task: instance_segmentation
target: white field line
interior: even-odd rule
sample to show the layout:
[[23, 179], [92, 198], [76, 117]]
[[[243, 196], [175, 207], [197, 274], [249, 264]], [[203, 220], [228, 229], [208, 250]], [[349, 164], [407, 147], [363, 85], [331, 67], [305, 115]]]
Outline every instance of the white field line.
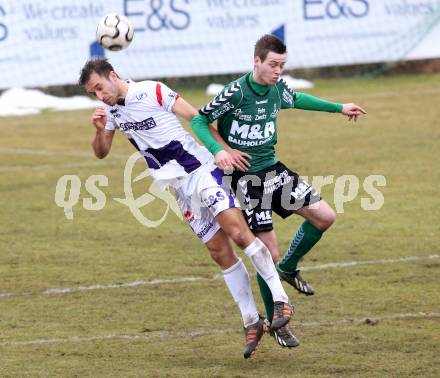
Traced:
[[[39, 149], [15, 148], [0, 147], [0, 154], [8, 154], [31, 155], [58, 156], [88, 157], [95, 157], [91, 152], [81, 151], [59, 151]], [[421, 88], [408, 92], [387, 91], [374, 93], [370, 93], [356, 94], [357, 97], [364, 98], [375, 97], [373, 98], [382, 97], [395, 97], [405, 95], [409, 95], [413, 96], [415, 94], [423, 95], [440, 94], [440, 88], [432, 87], [434, 88]], [[113, 153], [108, 156], [110, 158], [127, 159], [131, 154], [123, 154]], [[335, 98], [336, 94], [329, 94], [320, 96], [326, 98]], [[52, 168], [49, 164], [46, 168]], [[342, 97], [339, 93], [337, 96]], [[353, 95], [349, 96], [353, 98]], [[43, 169], [43, 166], [39, 167]]]
[[342, 268], [363, 265], [379, 264], [379, 265], [405, 262], [409, 262], [421, 260], [432, 259], [436, 259], [440, 257], [437, 253], [432, 255], [424, 256], [413, 256], [403, 257], [388, 259], [370, 260], [362, 261], [357, 261], [334, 263], [330, 263], [321, 265], [306, 267], [302, 267], [300, 271], [322, 270], [332, 268]]
[[[425, 95], [440, 94], [440, 88], [433, 87], [431, 88], [424, 88], [414, 89], [414, 91], [401, 91], [403, 92], [395, 91], [387, 91], [371, 93], [353, 93], [348, 96], [351, 98], [380, 98], [397, 97], [419, 95]], [[325, 98], [342, 98], [340, 97], [347, 98], [347, 94], [324, 93], [318, 97]]]
[[[90, 151], [59, 151], [39, 149], [15, 148], [0, 147], [0, 154], [26, 155], [56, 156], [78, 157], [82, 157], [95, 158], [94, 154]], [[108, 154], [108, 158], [112, 158], [127, 159], [132, 154], [130, 153], [125, 154], [115, 153]]]
[[64, 294], [68, 294], [96, 290], [118, 289], [125, 288], [132, 288], [142, 286], [146, 286], [168, 284], [188, 283], [202, 281], [210, 281], [222, 279], [222, 275], [213, 275], [215, 276], [203, 277], [202, 276], [196, 277], [181, 277], [173, 279], [158, 279], [147, 281], [136, 281], [128, 283], [101, 285], [100, 284], [89, 286], [84, 286], [69, 288], [50, 288], [40, 292], [0, 293], [0, 297], [7, 297], [30, 296], [41, 295]]
[[[93, 157], [92, 152], [78, 151], [60, 151], [19, 148], [12, 148], [0, 147], [0, 153], [9, 154], [23, 154], [34, 155], [57, 156], [65, 156], [88, 157]], [[416, 94], [423, 95], [440, 94], [440, 88], [436, 87], [429, 87], [425, 88], [419, 88], [408, 91], [385, 91], [372, 93], [352, 94], [348, 95], [351, 99], [353, 96], [364, 98], [375, 97], [373, 98], [382, 97], [400, 97], [403, 95], [413, 96]], [[320, 96], [324, 98], [332, 98], [341, 97], [342, 94], [328, 93]], [[129, 154], [117, 154], [113, 153], [109, 155], [109, 157], [120, 158], [128, 158]]]
[[[67, 338], [51, 339], [43, 339], [16, 341], [8, 341], [0, 342], [0, 346], [23, 346], [49, 344], [76, 343], [111, 340], [146, 341], [157, 339], [167, 339], [171, 338], [176, 339], [198, 337], [218, 334], [241, 333], [242, 331], [238, 329], [213, 329], [209, 330], [197, 330], [185, 332], [151, 332], [147, 334], [137, 335], [107, 335], [84, 337], [75, 336]], [[383, 321], [389, 321], [405, 319], [430, 318], [440, 318], [440, 313], [435, 312], [431, 313], [417, 312], [419, 313], [408, 313], [392, 314], [374, 317], [370, 316], [362, 318], [354, 318], [340, 319], [332, 321], [298, 322], [296, 324], [297, 328], [312, 326], [321, 326], [356, 325], [365, 324], [373, 325]]]
[[[73, 168], [92, 167], [100, 166], [103, 167], [107, 167], [110, 163], [103, 164], [100, 160], [95, 162], [74, 163], [62, 164], [51, 164], [31, 165], [33, 166], [25, 165], [21, 165], [0, 166], [0, 172], [10, 172], [24, 170], [29, 171], [27, 170], [44, 169], [69, 169]], [[117, 162], [114, 161], [113, 164]]]
[[[136, 281], [128, 283], [85, 286], [66, 288], [51, 288], [38, 292], [8, 292], [0, 293], [0, 298], [5, 297], [33, 296], [40, 295], [68, 294], [96, 290], [102, 290], [128, 288], [132, 288], [142, 286], [150, 286], [168, 284], [175, 284], [205, 281], [222, 280], [222, 275], [220, 274], [208, 277], [199, 276], [187, 277], [180, 277], [172, 279], [158, 279], [147, 281]], [[425, 256], [412, 256], [389, 259], [370, 260], [333, 263], [307, 267], [307, 266], [301, 268], [302, 271], [321, 270], [340, 268], [348, 268], [366, 265], [379, 265], [401, 263], [425, 260], [431, 260], [440, 258], [440, 255], [436, 254]]]
[[[9, 172], [33, 169], [66, 169], [86, 167], [107, 166], [109, 162], [96, 161], [95, 155], [91, 152], [81, 151], [59, 151], [43, 150], [20, 148], [4, 148], [0, 147], [0, 154], [25, 155], [34, 155], [56, 157], [64, 156], [65, 157], [84, 157], [91, 158], [94, 160], [81, 163], [55, 164], [24, 165], [4, 165], [0, 167], [0, 172]], [[111, 153], [106, 160], [110, 159], [113, 160], [129, 159], [130, 154]]]

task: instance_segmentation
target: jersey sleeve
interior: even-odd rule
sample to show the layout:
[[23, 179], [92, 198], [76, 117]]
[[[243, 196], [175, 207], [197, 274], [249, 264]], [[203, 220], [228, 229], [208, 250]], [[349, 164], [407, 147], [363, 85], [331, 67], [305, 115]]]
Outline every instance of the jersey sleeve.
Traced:
[[179, 98], [179, 95], [164, 84], [160, 82], [156, 82], [153, 88], [154, 92], [153, 96], [156, 100], [159, 105], [166, 111], [171, 112], [176, 100]]
[[243, 98], [243, 94], [241, 86], [238, 82], [235, 82], [231, 85], [227, 86], [209, 103], [199, 110], [199, 114], [200, 114], [206, 117], [210, 123], [212, 123], [223, 115], [231, 111], [237, 107]]
[[329, 112], [334, 113], [336, 112], [341, 113], [342, 111], [343, 105], [339, 103], [332, 102], [310, 95], [306, 93], [296, 92], [295, 108], [305, 110], [309, 110]]
[[212, 135], [209, 128], [209, 124], [207, 118], [199, 114], [193, 118], [191, 122], [191, 127], [195, 134], [199, 139], [207, 148], [211, 153], [212, 155], [216, 155], [220, 151], [224, 149], [215, 139]]
[[296, 93], [285, 81], [284, 79], [280, 78], [276, 85], [280, 95], [281, 101], [281, 109], [286, 109], [293, 108], [295, 107]]

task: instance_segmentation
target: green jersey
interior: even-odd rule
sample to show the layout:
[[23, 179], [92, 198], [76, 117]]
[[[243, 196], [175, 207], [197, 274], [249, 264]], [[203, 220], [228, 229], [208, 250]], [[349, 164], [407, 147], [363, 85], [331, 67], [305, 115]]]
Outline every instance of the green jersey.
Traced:
[[252, 156], [249, 172], [255, 172], [277, 163], [275, 155], [275, 146], [277, 142], [277, 115], [280, 109], [294, 108], [296, 95], [288, 86], [282, 78], [274, 85], [268, 86], [266, 92], [260, 95], [251, 86], [251, 74], [249, 73], [244, 76], [228, 84], [220, 94], [215, 97], [212, 101], [200, 110], [200, 114], [206, 116], [211, 123], [217, 120], [217, 128], [224, 141], [232, 148], [240, 150]]

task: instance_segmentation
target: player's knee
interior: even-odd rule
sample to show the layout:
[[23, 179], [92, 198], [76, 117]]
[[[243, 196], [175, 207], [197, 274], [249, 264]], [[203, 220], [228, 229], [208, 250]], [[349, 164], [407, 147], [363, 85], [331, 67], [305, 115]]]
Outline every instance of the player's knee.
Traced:
[[274, 262], [275, 264], [279, 259], [280, 255], [279, 250], [276, 244], [272, 243], [272, 242], [267, 240], [263, 240], [262, 238], [259, 239], [265, 244], [269, 251]]
[[213, 248], [209, 248], [209, 252], [212, 259], [216, 264], [220, 266], [221, 269], [227, 269], [237, 261], [237, 259], [232, 249], [228, 247], [224, 246], [226, 247]]
[[228, 229], [227, 233], [229, 237], [239, 248], [243, 249], [247, 247], [255, 238], [254, 234], [250, 230], [246, 224], [241, 222], [232, 225]]
[[278, 249], [277, 250], [269, 249], [270, 252], [273, 260], [275, 264], [277, 262], [278, 262], [280, 255]]
[[331, 208], [327, 216], [327, 228], [329, 228], [334, 222], [335, 224], [336, 218], [336, 212], [332, 209]]
[[319, 225], [318, 227], [321, 231], [325, 231], [333, 225], [333, 224], [336, 220], [336, 214], [334, 210], [330, 208], [326, 211], [326, 212], [324, 216], [318, 221]]
[[231, 228], [228, 233], [228, 235], [234, 242], [237, 245], [241, 248], [243, 249], [247, 244], [246, 241], [245, 232], [243, 232], [243, 230], [238, 227], [231, 227]]
[[212, 259], [213, 260], [218, 264], [221, 262], [222, 254], [222, 253], [221, 249], [216, 249], [210, 248], [209, 250], [210, 256]]

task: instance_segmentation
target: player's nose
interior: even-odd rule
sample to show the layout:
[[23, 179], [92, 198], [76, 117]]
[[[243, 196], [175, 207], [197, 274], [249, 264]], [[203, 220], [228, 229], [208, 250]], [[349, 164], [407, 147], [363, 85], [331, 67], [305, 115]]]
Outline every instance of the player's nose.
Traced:
[[103, 101], [104, 97], [105, 96], [101, 93], [103, 92], [96, 92], [96, 98], [97, 96], [98, 100]]

